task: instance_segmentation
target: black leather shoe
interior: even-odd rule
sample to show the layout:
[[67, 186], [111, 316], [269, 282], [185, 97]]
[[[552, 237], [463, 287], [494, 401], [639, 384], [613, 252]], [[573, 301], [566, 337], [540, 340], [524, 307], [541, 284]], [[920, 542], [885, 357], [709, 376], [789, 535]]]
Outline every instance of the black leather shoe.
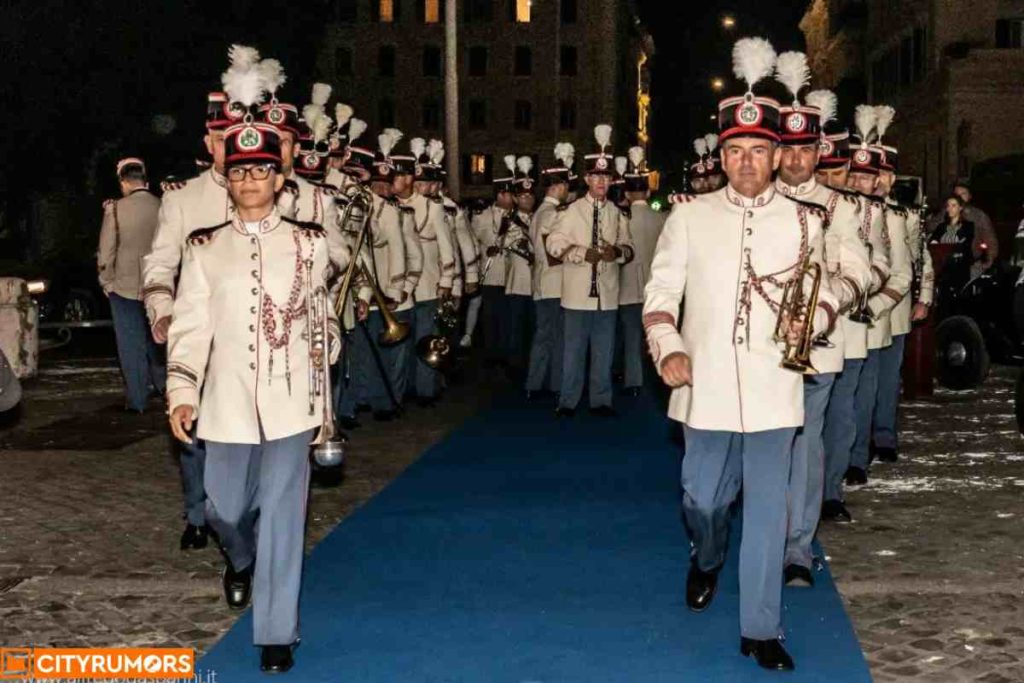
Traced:
[[206, 547], [208, 543], [208, 529], [205, 525], [201, 526], [192, 525], [188, 523], [180, 539], [180, 550], [201, 549]]
[[375, 421], [382, 422], [389, 422], [393, 420], [396, 416], [395, 412], [391, 410], [381, 410], [373, 412], [373, 417]]
[[263, 672], [270, 673], [284, 673], [291, 669], [294, 663], [291, 645], [266, 645], [261, 647], [260, 667]]
[[687, 579], [686, 592], [686, 600], [688, 608], [695, 612], [702, 612], [709, 606], [716, 592], [718, 571], [707, 572], [700, 570], [695, 563], [691, 563]]
[[762, 640], [756, 640], [743, 637], [741, 641], [741, 654], [748, 657], [753, 655], [759, 666], [766, 669], [780, 671], [792, 671], [795, 667], [792, 659], [778, 639]]
[[875, 456], [880, 462], [893, 463], [898, 461], [898, 455], [895, 448], [881, 447], [875, 447]]
[[610, 406], [599, 406], [595, 407], [591, 407], [589, 411], [592, 416], [607, 418], [617, 417], [618, 413]]
[[848, 523], [852, 521], [852, 517], [844, 503], [838, 500], [827, 500], [823, 502], [821, 512], [821, 519], [824, 521], [830, 521], [840, 523]]
[[560, 407], [555, 410], [556, 417], [562, 418], [573, 417], [575, 414], [575, 409], [571, 408]]
[[851, 466], [847, 470], [844, 476], [845, 482], [848, 486], [858, 486], [867, 484], [868, 480], [866, 471], [858, 467]]
[[251, 567], [238, 572], [234, 571], [229, 562], [225, 567], [222, 574], [222, 582], [225, 598], [230, 609], [241, 610], [246, 607], [251, 597], [252, 581], [252, 571]]
[[784, 569], [784, 581], [785, 585], [794, 585], [812, 587], [814, 586], [814, 579], [811, 570], [805, 567], [795, 564], [789, 564]]

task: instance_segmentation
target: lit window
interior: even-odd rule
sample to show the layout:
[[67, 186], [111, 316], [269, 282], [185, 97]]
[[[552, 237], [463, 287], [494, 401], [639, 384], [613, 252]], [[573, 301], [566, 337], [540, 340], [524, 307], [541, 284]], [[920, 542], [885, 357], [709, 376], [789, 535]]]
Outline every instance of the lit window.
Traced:
[[394, 21], [394, 0], [379, 0], [379, 12], [378, 14], [380, 22], [391, 23]]
[[486, 156], [481, 154], [472, 154], [470, 162], [470, 170], [473, 175], [483, 175], [486, 171]]
[[424, 19], [425, 23], [438, 23], [440, 20], [440, 0], [424, 0]]
[[532, 0], [515, 0], [516, 4], [516, 22], [521, 23], [526, 23], [530, 22]]

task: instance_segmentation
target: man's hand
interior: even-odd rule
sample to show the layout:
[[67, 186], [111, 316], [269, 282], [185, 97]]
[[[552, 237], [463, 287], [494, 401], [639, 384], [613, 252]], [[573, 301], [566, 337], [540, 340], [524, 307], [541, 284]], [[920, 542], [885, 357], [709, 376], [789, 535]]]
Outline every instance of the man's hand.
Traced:
[[192, 406], [184, 405], [179, 405], [169, 415], [169, 421], [172, 433], [177, 440], [187, 444], [192, 444], [192, 439], [188, 436], [191, 430], [196, 416], [196, 411]]
[[156, 343], [161, 344], [165, 344], [167, 341], [169, 327], [171, 323], [171, 316], [165, 316], [157, 321], [152, 327], [151, 332]]
[[369, 313], [369, 303], [360, 299], [356, 303], [356, 316], [358, 321], [361, 322], [365, 321], [368, 317]]
[[595, 264], [601, 261], [603, 257], [603, 253], [601, 249], [588, 248], [585, 255], [585, 261], [590, 264]]
[[497, 256], [500, 252], [500, 248], [496, 246], [491, 246], [486, 249], [486, 256], [493, 257]]
[[919, 302], [914, 305], [911, 318], [912, 322], [916, 322], [924, 320], [928, 317], [930, 309], [928, 305]]
[[614, 245], [609, 244], [602, 246], [599, 250], [602, 255], [602, 260], [609, 262], [615, 262], [621, 255], [621, 250]]
[[475, 295], [479, 288], [478, 283], [467, 283], [465, 286], [465, 295], [470, 296]]
[[445, 300], [451, 297], [452, 288], [438, 287], [437, 292], [440, 299]]
[[676, 352], [671, 354], [662, 361], [659, 370], [660, 375], [664, 383], [670, 387], [675, 388], [686, 386], [692, 386], [692, 370], [690, 358], [687, 354], [680, 352]]

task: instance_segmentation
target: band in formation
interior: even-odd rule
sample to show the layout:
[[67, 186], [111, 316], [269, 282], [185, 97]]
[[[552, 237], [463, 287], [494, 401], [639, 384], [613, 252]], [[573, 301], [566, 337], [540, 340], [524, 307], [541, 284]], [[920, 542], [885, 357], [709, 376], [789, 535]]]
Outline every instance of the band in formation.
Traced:
[[[586, 388], [591, 414], [613, 418], [613, 367], [620, 367], [625, 393], [639, 394], [647, 367], [672, 388], [668, 415], [684, 425], [683, 518], [693, 546], [685, 596], [690, 610], [704, 611], [714, 597], [726, 547], [731, 504], [743, 490], [744, 530], [740, 553], [740, 650], [768, 669], [792, 669], [794, 664], [780, 641], [782, 586], [815, 583], [811, 545], [820, 519], [850, 521], [842, 486], [865, 483], [871, 458], [895, 459], [900, 365], [911, 322], [927, 317], [934, 283], [918, 210], [889, 198], [899, 153], [884, 136], [895, 113], [889, 106], [857, 106], [854, 136], [836, 118], [836, 95], [823, 90], [801, 95], [810, 80], [805, 56], [795, 52], [778, 55], [766, 40], [746, 38], [734, 46], [734, 67], [749, 89], [720, 102], [717, 131], [694, 142], [698, 160], [687, 172], [691, 193], [673, 196], [669, 218], [651, 208], [648, 169], [641, 146], [616, 156], [610, 126], [600, 124], [578, 170], [574, 145], [559, 141], [537, 169], [531, 156], [507, 155], [489, 206], [465, 209], [445, 193], [444, 144], [386, 128], [367, 146], [367, 125], [340, 101], [329, 110], [331, 87], [318, 82], [302, 110], [277, 98], [286, 78], [279, 63], [246, 46], [232, 46], [222, 91], [209, 93], [206, 114], [207, 167], [191, 180], [170, 182], [159, 200], [147, 191], [145, 164], [132, 156], [117, 165], [123, 198], [105, 203], [99, 259], [101, 281], [111, 297], [130, 407], [142, 409], [148, 383], [167, 395], [171, 429], [181, 443], [186, 525], [181, 548], [203, 548], [212, 529], [224, 553], [223, 593], [233, 609], [253, 605], [254, 638], [264, 671], [288, 670], [299, 638], [298, 609], [311, 446], [324, 447], [358, 424], [357, 409], [368, 405], [376, 420], [395, 420], [410, 397], [429, 407], [440, 398], [455, 351], [479, 343], [486, 362], [521, 380], [528, 399], [553, 394], [559, 418], [572, 418]], [[793, 97], [785, 106], [753, 89], [773, 75]], [[165, 372], [154, 344], [167, 344]]]

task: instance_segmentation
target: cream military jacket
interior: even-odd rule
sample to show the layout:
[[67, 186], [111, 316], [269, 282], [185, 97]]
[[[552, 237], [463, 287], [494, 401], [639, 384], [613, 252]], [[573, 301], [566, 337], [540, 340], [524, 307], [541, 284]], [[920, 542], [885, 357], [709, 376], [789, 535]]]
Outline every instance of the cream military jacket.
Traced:
[[[405, 241], [402, 232], [400, 211], [396, 201], [383, 198], [376, 194], [372, 194], [372, 207], [369, 224], [370, 228], [362, 254], [362, 262], [373, 276], [384, 295], [395, 302], [401, 302], [405, 294], [406, 266]], [[368, 289], [359, 294], [369, 302], [372, 308], [378, 308]], [[372, 236], [372, 255], [368, 246]]]
[[405, 311], [413, 308], [416, 300], [415, 293], [423, 271], [424, 256], [421, 242], [416, 232], [415, 211], [410, 207], [397, 203], [405, 250], [406, 264], [406, 275], [404, 287], [407, 296], [405, 302], [395, 310]]
[[[761, 195], [747, 199], [728, 187], [711, 193], [690, 197], [673, 207], [658, 242], [645, 295], [644, 326], [656, 368], [671, 354], [683, 352], [691, 358], [693, 385], [674, 389], [669, 406], [669, 416], [694, 428], [745, 433], [802, 426], [804, 419], [802, 375], [780, 368], [783, 346], [773, 341], [782, 288], [806, 257], [822, 266], [824, 216], [819, 209], [785, 198], [771, 184]], [[836, 300], [828, 287], [823, 285], [813, 323], [817, 329], [829, 330], [835, 321]], [[683, 296], [687, 300], [680, 329], [677, 318]]]
[[533, 296], [535, 300], [560, 299], [562, 286], [562, 262], [554, 262], [548, 255], [546, 247], [547, 239], [554, 225], [560, 203], [557, 199], [546, 196], [533, 215], [530, 233], [534, 251], [533, 280]]
[[[920, 211], [890, 204], [906, 215], [905, 222], [907, 247], [912, 268], [912, 287], [891, 312], [891, 331], [893, 335], [909, 334], [912, 328], [911, 320], [913, 305], [919, 302], [930, 306], [934, 296], [934, 273], [931, 256], [926, 246], [922, 244]], [[913, 292], [913, 281], [919, 278], [919, 292]], [[917, 300], [912, 299], [916, 294]]]
[[[868, 343], [870, 349], [884, 348], [890, 345], [895, 321], [894, 313], [903, 299], [907, 298], [913, 276], [913, 269], [907, 232], [907, 212], [898, 207], [886, 205], [884, 209], [886, 246], [889, 256], [889, 276], [881, 290], [870, 298], [869, 306], [874, 322], [868, 333]], [[909, 325], [909, 305], [907, 311]]]
[[228, 194], [226, 178], [212, 168], [187, 181], [180, 189], [167, 191], [162, 197], [156, 230], [150, 250], [143, 259], [143, 296], [150, 325], [172, 314], [176, 280], [186, 239], [190, 230], [222, 223], [233, 216], [234, 210]]
[[138, 188], [123, 198], [106, 202], [104, 206], [97, 255], [98, 276], [101, 287], [106, 294], [115, 293], [125, 298], [139, 301], [142, 297], [142, 259], [149, 252], [157, 226], [160, 202], [147, 188]]
[[456, 223], [458, 219], [458, 207], [453, 203], [449, 205], [447, 198], [440, 194], [430, 199], [441, 202], [443, 210], [444, 222], [453, 245], [453, 254], [455, 263], [452, 290], [452, 296], [458, 298], [463, 296], [465, 285], [465, 271], [461, 245], [458, 238]]
[[336, 199], [338, 192], [333, 186], [312, 183], [293, 172], [286, 180], [283, 188], [278, 197], [277, 205], [283, 216], [302, 222], [311, 222], [320, 225], [324, 228], [328, 244], [330, 258], [336, 274], [342, 272], [347, 268], [351, 252], [351, 245], [342, 233]]
[[[862, 303], [864, 295], [871, 288], [872, 274], [867, 247], [860, 237], [861, 203], [855, 194], [840, 192], [818, 183], [813, 177], [809, 181], [794, 187], [776, 179], [776, 188], [787, 196], [819, 206], [825, 211], [828, 219], [824, 239], [825, 278], [837, 302], [840, 320], [828, 338], [829, 347], [814, 347], [810, 359], [817, 372], [834, 373], [842, 371], [845, 358], [866, 358], [866, 326], [849, 320], [848, 314]], [[856, 327], [850, 329], [850, 337], [847, 341], [848, 324]]]
[[251, 235], [237, 216], [225, 223], [193, 231], [188, 238], [168, 342], [168, 399], [171, 410], [184, 404], [198, 409], [198, 438], [227, 443], [260, 444], [260, 426], [267, 440], [281, 439], [322, 425], [324, 392], [314, 395], [310, 363], [310, 307], [320, 304], [318, 319], [333, 361], [341, 345], [326, 341], [339, 339], [339, 328], [326, 292], [326, 277], [330, 269], [327, 244], [323, 229], [315, 224], [293, 222], [274, 210]]
[[[517, 253], [510, 251], [506, 257], [506, 275], [505, 290], [507, 295], [522, 296], [532, 296], [533, 270], [531, 263], [525, 258]], [[532, 218], [530, 214], [517, 210], [517, 215], [521, 223], [513, 223], [509, 229], [505, 242], [508, 247], [515, 245], [526, 248], [517, 250], [533, 254], [533, 244], [530, 238], [528, 226], [525, 230], [523, 225], [530, 226]]]
[[[505, 211], [499, 207], [492, 204], [479, 213], [472, 216], [471, 227], [479, 247], [480, 256], [482, 260], [481, 271], [483, 277], [482, 286], [495, 286], [504, 288], [506, 281], [506, 255], [503, 251], [492, 257], [488, 257], [486, 253], [489, 247], [501, 247], [505, 241], [499, 235]], [[482, 272], [487, 267], [486, 275]]]
[[563, 281], [561, 301], [562, 308], [574, 310], [617, 310], [619, 302], [620, 267], [633, 259], [633, 249], [628, 220], [620, 209], [610, 202], [602, 201], [597, 204], [599, 215], [598, 247], [613, 244], [621, 249], [621, 256], [612, 262], [600, 261], [597, 265], [597, 297], [591, 297], [593, 267], [585, 259], [586, 250], [593, 247], [593, 218], [595, 201], [588, 192], [584, 197], [557, 209], [555, 222], [547, 242], [547, 251], [554, 257], [563, 261]]
[[650, 276], [650, 268], [658, 238], [666, 220], [666, 216], [651, 209], [647, 202], [642, 200], [633, 202], [630, 208], [629, 223], [629, 232], [634, 250], [634, 259], [621, 267], [619, 305], [643, 304], [644, 300], [644, 289]]
[[479, 272], [481, 265], [480, 250], [468, 220], [466, 211], [460, 207], [449, 196], [443, 196], [445, 209], [451, 217], [454, 210], [454, 231], [460, 254], [465, 284], [479, 284]]
[[452, 237], [445, 221], [443, 204], [415, 192], [407, 199], [397, 198], [401, 204], [413, 209], [414, 230], [420, 242], [423, 255], [423, 269], [416, 288], [416, 302], [437, 300], [438, 296], [438, 288], [452, 288], [456, 264]]

